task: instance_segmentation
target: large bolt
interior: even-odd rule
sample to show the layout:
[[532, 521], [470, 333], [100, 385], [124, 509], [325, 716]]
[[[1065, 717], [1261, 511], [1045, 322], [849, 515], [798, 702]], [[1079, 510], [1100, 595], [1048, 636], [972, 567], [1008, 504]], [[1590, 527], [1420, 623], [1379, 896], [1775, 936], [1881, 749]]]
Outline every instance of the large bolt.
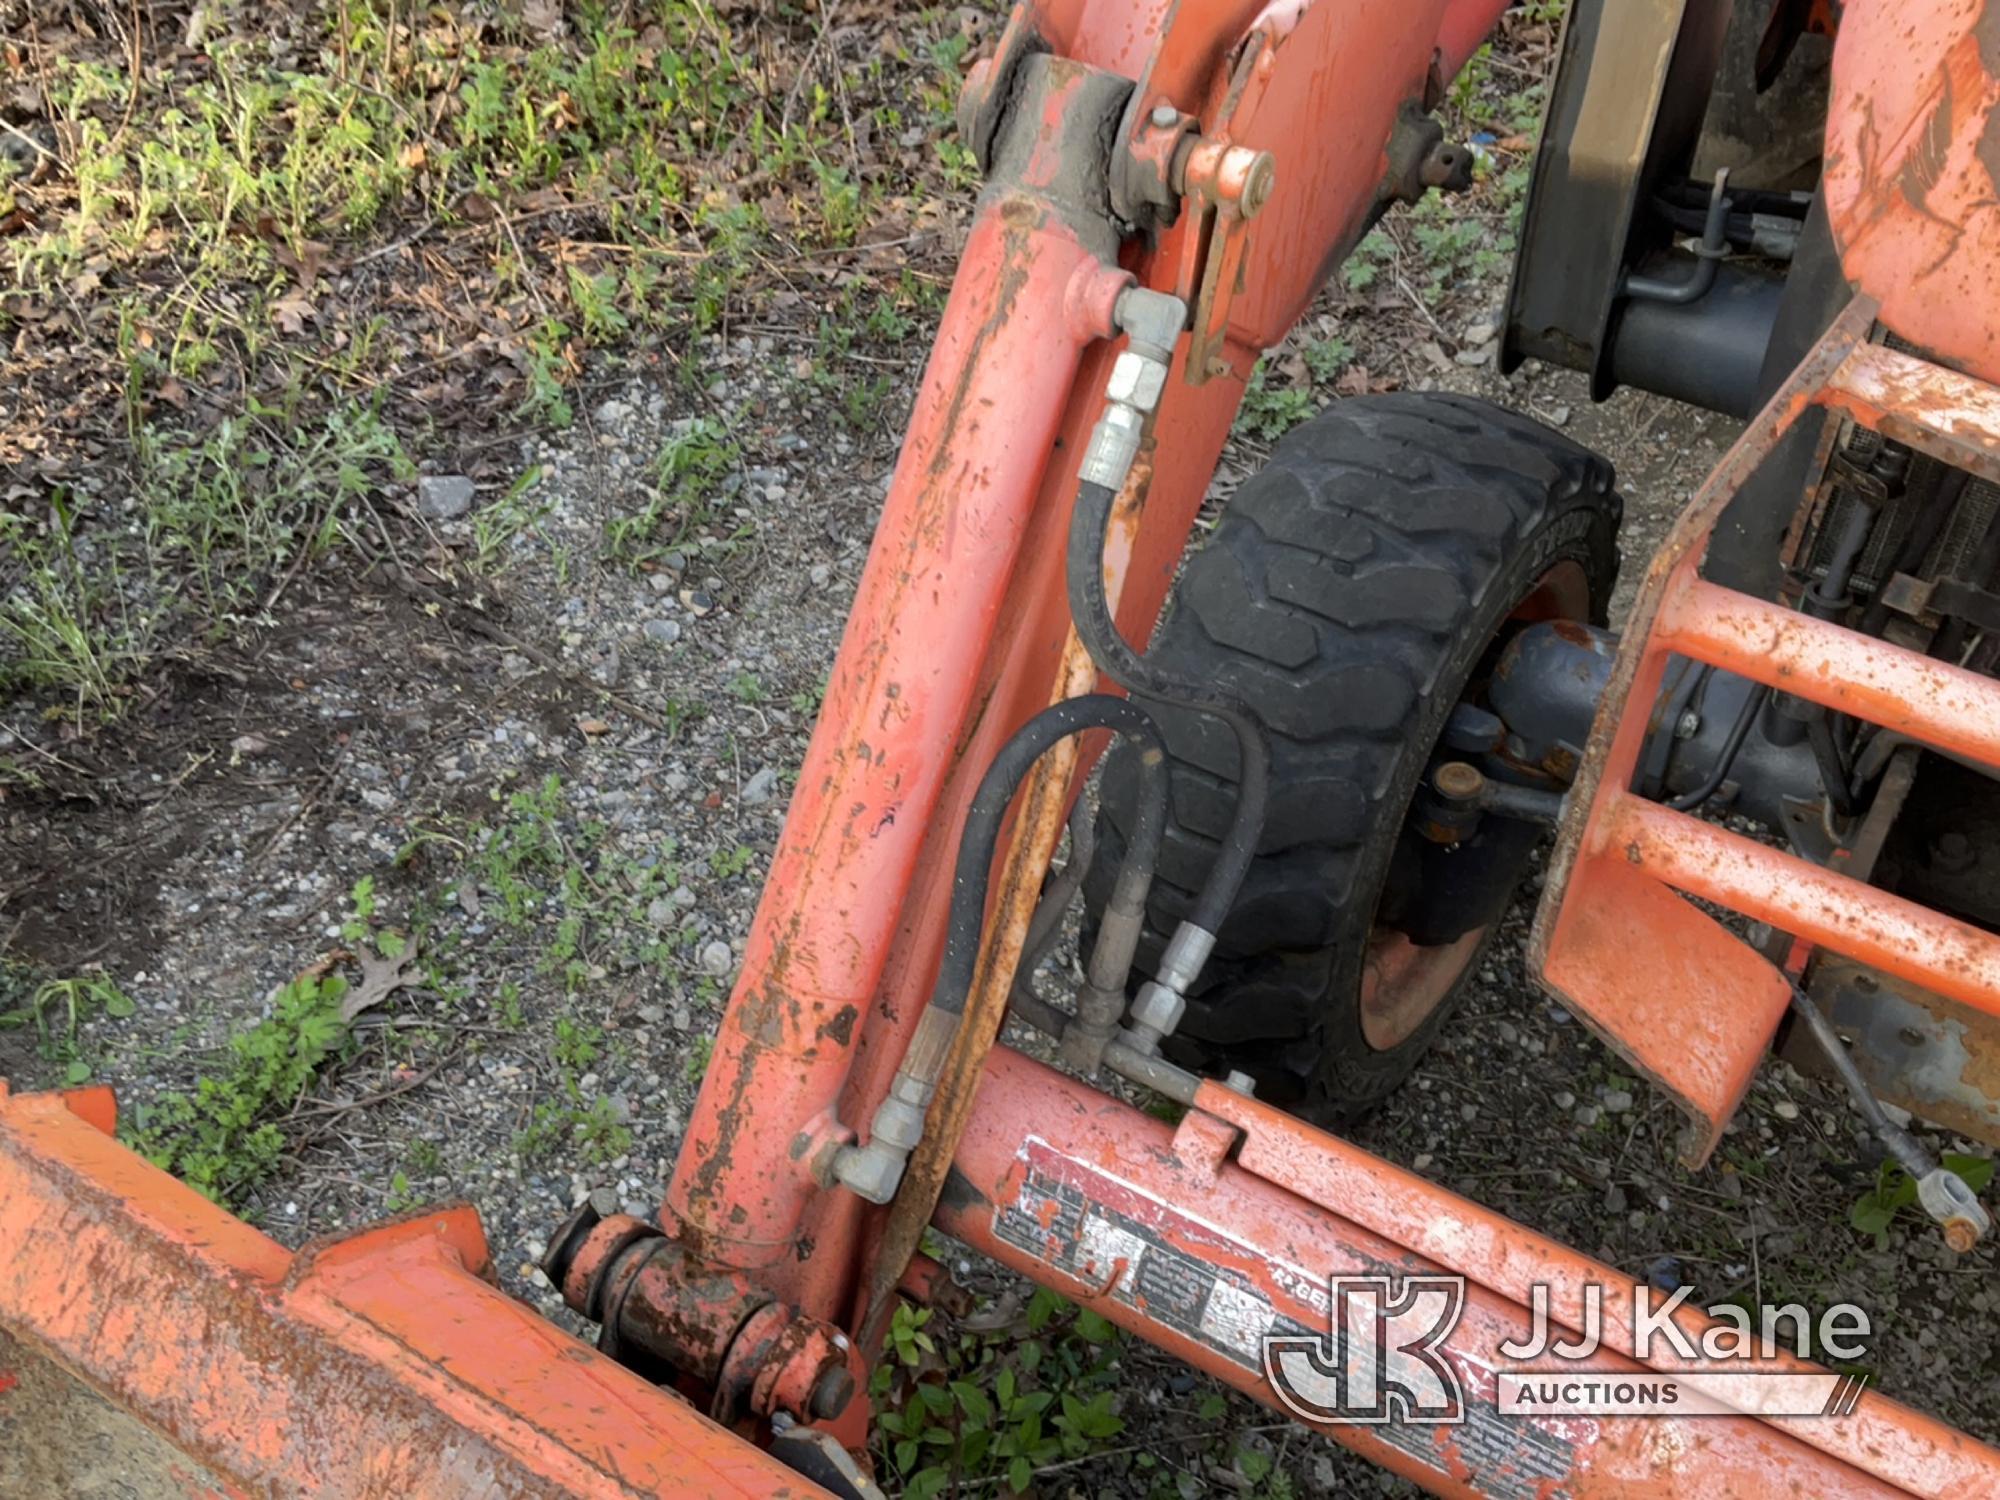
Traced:
[[1977, 862], [1977, 852], [1966, 834], [1957, 830], [1948, 830], [1941, 833], [1932, 841], [1930, 849], [1931, 863], [1935, 868], [1950, 873], [1961, 873]]
[[1465, 762], [1453, 761], [1440, 765], [1433, 778], [1433, 784], [1440, 794], [1453, 802], [1469, 802], [1477, 798], [1484, 789], [1485, 776], [1475, 767]]
[[1155, 106], [1151, 112], [1150, 121], [1157, 128], [1168, 129], [1178, 124], [1180, 117], [1178, 110], [1171, 103], [1162, 103]]
[[843, 1364], [828, 1365], [816, 1380], [810, 1396], [810, 1416], [820, 1420], [831, 1420], [837, 1418], [851, 1402], [856, 1390], [856, 1383], [850, 1370]]
[[1251, 165], [1244, 184], [1239, 210], [1244, 218], [1254, 217], [1267, 202], [1275, 186], [1275, 159], [1268, 153], [1258, 153], [1258, 159]]

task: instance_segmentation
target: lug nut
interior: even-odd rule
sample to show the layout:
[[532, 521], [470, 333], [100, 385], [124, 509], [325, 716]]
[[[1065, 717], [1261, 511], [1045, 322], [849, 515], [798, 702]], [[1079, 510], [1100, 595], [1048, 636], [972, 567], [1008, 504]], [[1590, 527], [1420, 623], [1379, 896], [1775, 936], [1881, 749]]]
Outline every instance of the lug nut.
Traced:
[[1151, 112], [1150, 119], [1154, 126], [1163, 129], [1171, 128], [1179, 122], [1180, 116], [1178, 110], [1169, 103], [1162, 103], [1155, 106]]

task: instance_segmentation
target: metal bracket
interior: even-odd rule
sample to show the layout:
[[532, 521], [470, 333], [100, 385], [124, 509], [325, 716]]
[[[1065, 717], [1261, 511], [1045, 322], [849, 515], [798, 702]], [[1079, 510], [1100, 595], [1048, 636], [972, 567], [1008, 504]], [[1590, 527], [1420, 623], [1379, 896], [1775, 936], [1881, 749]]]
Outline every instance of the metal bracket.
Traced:
[[1242, 44], [1212, 138], [1189, 136], [1180, 141], [1171, 164], [1172, 187], [1196, 214], [1183, 242], [1175, 293], [1193, 309], [1191, 338], [1183, 369], [1184, 380], [1196, 387], [1229, 370], [1221, 356], [1232, 297], [1241, 290], [1249, 238], [1248, 225], [1268, 201], [1275, 186], [1275, 161], [1270, 153], [1230, 144], [1227, 130], [1262, 63], [1270, 61], [1274, 43], [1264, 30], [1253, 31]]
[[1018, 72], [1028, 56], [1051, 50], [1033, 23], [1033, 6], [1018, 2], [1012, 9], [992, 57], [975, 65], [962, 86], [956, 115], [962, 140], [971, 151], [983, 175], [991, 170], [995, 140]]

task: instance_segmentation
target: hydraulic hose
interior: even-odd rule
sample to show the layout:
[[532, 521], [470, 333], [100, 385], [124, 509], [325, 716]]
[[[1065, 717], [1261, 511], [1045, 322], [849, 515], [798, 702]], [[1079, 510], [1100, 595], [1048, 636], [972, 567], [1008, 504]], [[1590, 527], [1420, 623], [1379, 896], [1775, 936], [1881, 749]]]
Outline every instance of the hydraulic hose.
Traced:
[[1150, 717], [1139, 706], [1109, 694], [1091, 694], [1054, 703], [1029, 720], [999, 751], [982, 779], [971, 806], [958, 850], [944, 956], [929, 1004], [950, 1015], [961, 1015], [973, 980], [981, 940], [989, 879], [1001, 824], [1021, 781], [1039, 758], [1063, 738], [1093, 729], [1111, 729], [1134, 743], [1139, 752], [1140, 794], [1131, 841], [1118, 877], [1114, 901], [1121, 895], [1143, 906], [1156, 866], [1164, 828], [1168, 787], [1164, 742]]
[[1234, 733], [1239, 747], [1238, 796], [1229, 830], [1186, 923], [1214, 936], [1232, 907], [1255, 854], [1269, 799], [1269, 754], [1260, 726], [1240, 702], [1206, 682], [1179, 676], [1143, 658], [1122, 638], [1109, 604], [1103, 577], [1104, 547], [1115, 495], [1110, 488], [1086, 479], [1080, 485], [1069, 531], [1066, 567], [1069, 605], [1079, 637], [1100, 669], [1126, 691], [1198, 711], [1224, 721]]
[[1068, 822], [1071, 855], [1062, 872], [1048, 883], [1030, 920], [1019, 964], [1019, 980], [1024, 983], [1043, 966], [1061, 933], [1063, 918], [1086, 878], [1095, 856], [1094, 814], [1087, 798], [1077, 797]]
[[1770, 691], [1767, 686], [1759, 684], [1748, 694], [1710, 771], [1699, 785], [1666, 801], [1665, 806], [1677, 811], [1689, 811], [1699, 808], [1721, 787]]
[[944, 954], [933, 990], [895, 1075], [874, 1116], [866, 1144], [841, 1147], [832, 1161], [832, 1176], [869, 1202], [887, 1203], [895, 1196], [913, 1151], [923, 1138], [926, 1114], [966, 1008], [979, 957], [989, 881], [1000, 829], [1020, 784], [1041, 757], [1066, 737], [1095, 729], [1111, 729], [1136, 744], [1140, 778], [1138, 815], [1108, 911], [1129, 911], [1120, 968], [1128, 967], [1163, 838], [1169, 789], [1164, 741], [1143, 708], [1107, 693], [1064, 699], [1032, 717], [1001, 747], [975, 791], [957, 852]]

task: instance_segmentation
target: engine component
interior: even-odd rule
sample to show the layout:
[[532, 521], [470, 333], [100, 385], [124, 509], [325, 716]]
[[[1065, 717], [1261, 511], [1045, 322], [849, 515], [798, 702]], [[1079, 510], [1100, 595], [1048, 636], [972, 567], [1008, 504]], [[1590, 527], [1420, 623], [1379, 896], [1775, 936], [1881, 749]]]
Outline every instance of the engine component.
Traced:
[[[1685, 811], [1717, 801], [1776, 830], [1797, 828], [1802, 809], [1816, 807], [1825, 793], [1818, 764], [1808, 743], [1774, 738], [1769, 716], [1760, 712], [1770, 690], [1729, 672], [1687, 666], [1663, 688], [1641, 764], [1640, 791]], [[1498, 762], [1547, 775], [1566, 785], [1574, 775], [1617, 651], [1617, 634], [1569, 621], [1547, 621], [1520, 630], [1503, 651], [1486, 689], [1486, 702], [1503, 726]], [[1508, 795], [1494, 788], [1476, 806], [1499, 812], [1492, 798]]]

